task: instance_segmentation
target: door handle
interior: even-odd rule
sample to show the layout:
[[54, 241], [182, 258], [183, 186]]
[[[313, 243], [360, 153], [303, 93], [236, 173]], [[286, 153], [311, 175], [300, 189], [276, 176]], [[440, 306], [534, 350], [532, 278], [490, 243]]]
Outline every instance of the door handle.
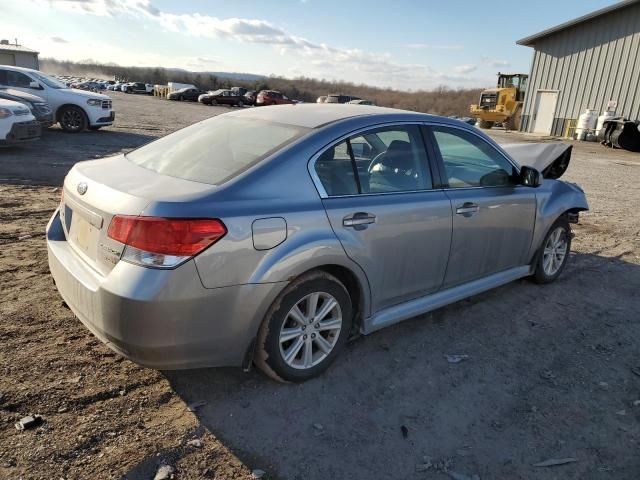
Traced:
[[463, 205], [456, 208], [456, 214], [460, 214], [466, 216], [470, 216], [477, 212], [479, 208], [477, 204], [470, 202], [465, 202]]
[[371, 224], [375, 223], [376, 219], [375, 215], [364, 212], [358, 212], [351, 215], [343, 218], [343, 226], [348, 227], [356, 227], [364, 225]]

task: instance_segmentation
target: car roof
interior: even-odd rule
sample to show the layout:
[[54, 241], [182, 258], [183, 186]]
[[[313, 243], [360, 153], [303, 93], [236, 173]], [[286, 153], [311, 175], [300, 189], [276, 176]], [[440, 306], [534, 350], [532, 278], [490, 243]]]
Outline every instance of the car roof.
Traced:
[[332, 123], [350, 118], [365, 116], [375, 116], [377, 121], [394, 120], [399, 119], [409, 121], [424, 121], [435, 118], [442, 120], [446, 119], [426, 114], [390, 108], [355, 104], [328, 104], [306, 103], [304, 104], [282, 105], [248, 109], [232, 112], [225, 115], [240, 117], [251, 118], [309, 128], [317, 128]]

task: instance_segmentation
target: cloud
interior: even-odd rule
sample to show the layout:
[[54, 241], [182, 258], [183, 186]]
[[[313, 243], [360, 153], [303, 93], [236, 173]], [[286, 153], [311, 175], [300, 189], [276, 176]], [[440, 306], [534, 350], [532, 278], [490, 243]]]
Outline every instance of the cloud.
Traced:
[[487, 56], [483, 56], [481, 59], [482, 63], [493, 68], [505, 68], [511, 66], [510, 62], [506, 60], [504, 60], [494, 59]]
[[61, 37], [57, 36], [54, 36], [50, 37], [51, 42], [63, 44], [69, 43], [67, 40]]
[[463, 50], [465, 46], [457, 44], [438, 44], [416, 43], [404, 44], [404, 48], [415, 49], [419, 49], [440, 50]]
[[[306, 76], [315, 76], [332, 80], [342, 80], [401, 88], [428, 88], [444, 83], [454, 82], [458, 84], [480, 83], [467, 75], [475, 70], [475, 66], [465, 65], [456, 68], [453, 75], [447, 75], [426, 64], [398, 62], [396, 57], [386, 53], [375, 53], [362, 50], [333, 46], [294, 35], [267, 20], [243, 18], [223, 18], [197, 13], [176, 14], [163, 11], [157, 8], [148, 0], [119, 1], [115, 0], [33, 0], [43, 2], [54, 7], [85, 14], [115, 17], [121, 15], [139, 17], [156, 23], [170, 32], [202, 38], [217, 38], [276, 47], [279, 53], [300, 64]], [[411, 49], [463, 50], [463, 45], [416, 44], [405, 45]], [[189, 67], [204, 68], [213, 62], [203, 62], [201, 58], [191, 58], [186, 62]]]
[[454, 71], [458, 74], [462, 74], [462, 75], [470, 73], [478, 69], [476, 65], [465, 64], [467, 65], [461, 65], [454, 67]]

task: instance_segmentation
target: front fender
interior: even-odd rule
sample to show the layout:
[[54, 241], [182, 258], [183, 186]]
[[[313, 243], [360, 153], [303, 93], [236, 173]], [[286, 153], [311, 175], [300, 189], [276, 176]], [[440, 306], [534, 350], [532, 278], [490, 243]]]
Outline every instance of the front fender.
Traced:
[[547, 233], [555, 221], [562, 215], [568, 211], [585, 211], [589, 209], [585, 193], [577, 184], [549, 179], [544, 179], [543, 183], [536, 193], [537, 205], [536, 219], [529, 258], [531, 262], [540, 248]]

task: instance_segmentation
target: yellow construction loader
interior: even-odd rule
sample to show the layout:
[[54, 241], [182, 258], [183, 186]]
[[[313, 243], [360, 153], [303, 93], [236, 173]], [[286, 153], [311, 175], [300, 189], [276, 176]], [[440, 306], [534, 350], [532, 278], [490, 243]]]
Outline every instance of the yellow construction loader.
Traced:
[[520, 125], [520, 121], [527, 84], [528, 79], [528, 75], [524, 74], [508, 74], [498, 73], [498, 83], [496, 88], [484, 90], [481, 94], [479, 104], [475, 104], [471, 105], [470, 110], [471, 116], [478, 118], [479, 128], [489, 129], [496, 123], [502, 123], [506, 130], [517, 130]]

